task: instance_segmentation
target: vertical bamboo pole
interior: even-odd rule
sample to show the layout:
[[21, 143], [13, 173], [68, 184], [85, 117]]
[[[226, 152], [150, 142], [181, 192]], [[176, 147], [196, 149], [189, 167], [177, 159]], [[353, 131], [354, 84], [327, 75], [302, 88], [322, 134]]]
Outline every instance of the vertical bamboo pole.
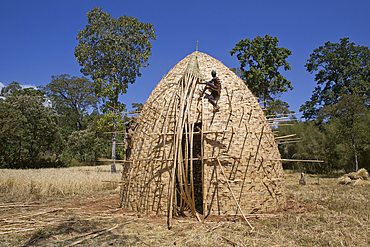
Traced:
[[184, 97], [185, 99], [185, 90], [184, 86], [186, 87], [187, 85], [183, 85], [187, 79], [187, 75], [186, 75], [181, 79], [180, 84], [181, 91], [180, 98], [180, 102], [179, 114], [178, 118], [176, 122], [176, 126], [174, 138], [174, 164], [172, 170], [172, 175], [169, 188], [169, 198], [168, 215], [167, 220], [168, 224], [168, 228], [171, 229], [172, 227], [173, 205], [173, 202], [175, 182], [176, 170], [178, 163], [180, 164], [184, 161], [183, 160], [179, 160], [181, 152], [181, 141], [183, 129], [183, 125], [185, 102]]
[[204, 109], [203, 100], [202, 98], [201, 105], [201, 120], [202, 126], [199, 130], [201, 133], [201, 157], [202, 177], [202, 191], [203, 199], [202, 197], [203, 205], [203, 212], [206, 212], [207, 210], [207, 197], [208, 199], [207, 191], [208, 191], [206, 179], [207, 169], [206, 165], [204, 161], [205, 143], [204, 139], [204, 135], [203, 130], [204, 126], [206, 126], [204, 116]]
[[189, 124], [190, 126], [189, 136], [190, 142], [190, 186], [191, 200], [193, 205], [196, 210], [195, 203], [194, 185], [193, 167], [193, 132], [194, 124]]
[[[181, 152], [182, 148], [181, 149], [184, 128], [187, 120], [189, 122], [189, 112], [191, 109], [191, 104], [194, 93], [196, 87], [196, 83], [197, 79], [191, 73], [185, 72], [184, 76], [180, 79], [179, 110], [179, 114], [176, 119], [174, 141], [174, 165], [171, 170], [172, 175], [169, 187], [169, 192], [168, 213], [167, 218], [168, 228], [171, 229], [172, 227], [173, 203], [174, 191], [175, 183], [176, 169], [182, 169], [184, 172], [184, 158]], [[193, 215], [200, 221], [199, 216], [195, 209], [195, 205], [191, 203], [189, 195], [186, 191], [188, 186], [185, 186], [185, 197], [184, 199], [189, 207]], [[190, 138], [187, 135], [186, 133], [186, 138]]]
[[264, 129], [264, 124], [262, 127], [261, 134], [259, 139], [259, 143], [256, 151], [255, 160], [254, 162], [256, 162], [259, 149], [261, 142]]
[[243, 217], [248, 224], [252, 230], [253, 232], [254, 228], [249, 222], [245, 216], [235, 196], [233, 190], [230, 185], [227, 178], [222, 166], [221, 163], [217, 157], [217, 159], [218, 163], [222, 173], [224, 177], [228, 187], [232, 195], [234, 200], [237, 205], [237, 206]]

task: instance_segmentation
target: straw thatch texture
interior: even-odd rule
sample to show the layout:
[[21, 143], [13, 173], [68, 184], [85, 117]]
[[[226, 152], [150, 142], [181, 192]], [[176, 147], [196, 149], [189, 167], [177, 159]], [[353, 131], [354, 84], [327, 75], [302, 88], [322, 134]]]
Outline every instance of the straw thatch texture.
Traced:
[[[122, 179], [122, 206], [144, 213], [154, 214], [181, 213], [190, 208], [193, 214], [240, 214], [237, 205], [230, 192], [234, 193], [237, 201], [244, 213], [272, 211], [285, 206], [285, 193], [284, 176], [279, 152], [272, 132], [266, 120], [264, 113], [257, 100], [239, 77], [219, 61], [201, 52], [194, 52], [183, 59], [160, 81], [147, 100], [137, 121], [138, 125], [134, 134], [134, 142], [130, 162], [126, 163]], [[201, 79], [211, 80], [211, 70], [215, 70], [222, 83], [221, 97], [218, 102], [221, 108], [219, 112], [213, 113], [213, 107], [206, 99], [198, 100], [199, 94], [204, 85], [197, 84]], [[219, 162], [224, 171], [225, 177], [221, 171]]]
[[338, 181], [339, 184], [347, 184], [355, 186], [358, 185], [369, 185], [370, 183], [369, 179], [369, 175], [366, 169], [362, 168], [356, 172], [352, 172], [348, 174], [346, 174], [339, 178]]

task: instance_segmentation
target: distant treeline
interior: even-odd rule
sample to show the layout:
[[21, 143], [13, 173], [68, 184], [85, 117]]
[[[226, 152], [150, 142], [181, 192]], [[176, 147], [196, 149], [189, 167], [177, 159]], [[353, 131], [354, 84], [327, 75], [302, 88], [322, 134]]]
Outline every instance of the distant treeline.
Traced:
[[[63, 75], [57, 77], [53, 77], [52, 82], [45, 87], [37, 89], [31, 88], [22, 89], [18, 82], [14, 82], [1, 90], [0, 109], [0, 168], [31, 168], [54, 167], [63, 167], [77, 165], [95, 164], [100, 157], [110, 158], [111, 152], [111, 135], [103, 133], [111, 130], [110, 126], [104, 124], [101, 116], [96, 109], [97, 99], [94, 94], [87, 86], [90, 82], [85, 78], [79, 78]], [[53, 84], [61, 86], [70, 85], [64, 88], [63, 96], [56, 94], [57, 89], [50, 89]], [[116, 151], [117, 159], [122, 159], [124, 154], [124, 146], [119, 146]], [[122, 135], [117, 135], [117, 143], [123, 143]], [[115, 121], [126, 121], [122, 116], [117, 116]], [[120, 124], [118, 130], [123, 130]], [[78, 90], [73, 94], [73, 89]]]
[[295, 141], [281, 141], [279, 148], [282, 158], [286, 159], [309, 160], [320, 160], [325, 162], [323, 163], [299, 162], [283, 162], [284, 169], [289, 169], [308, 172], [306, 173], [316, 173], [351, 172], [356, 170], [356, 160], [357, 158], [358, 167], [370, 170], [370, 110], [359, 117], [358, 121], [352, 130], [349, 128], [341, 118], [336, 118], [326, 122], [319, 122], [315, 120], [302, 122], [293, 121], [291, 122], [286, 122], [276, 129], [279, 136], [285, 136], [291, 134], [298, 134], [292, 138]]

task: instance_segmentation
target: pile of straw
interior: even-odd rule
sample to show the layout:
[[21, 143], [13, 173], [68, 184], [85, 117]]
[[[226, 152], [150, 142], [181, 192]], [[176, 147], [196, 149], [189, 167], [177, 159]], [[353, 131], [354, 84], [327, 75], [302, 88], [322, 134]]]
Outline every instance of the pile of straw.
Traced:
[[360, 185], [370, 185], [369, 174], [366, 169], [362, 168], [356, 172], [353, 172], [345, 175], [339, 178], [339, 184], [351, 185], [355, 186]]

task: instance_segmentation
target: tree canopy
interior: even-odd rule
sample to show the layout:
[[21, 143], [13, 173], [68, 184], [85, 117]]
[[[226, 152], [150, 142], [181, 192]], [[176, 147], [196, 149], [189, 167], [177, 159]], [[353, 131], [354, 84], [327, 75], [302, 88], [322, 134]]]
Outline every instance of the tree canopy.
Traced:
[[[137, 77], [141, 76], [139, 69], [148, 66], [147, 60], [151, 54], [151, 50], [152, 46], [150, 41], [156, 39], [155, 32], [152, 24], [139, 22], [136, 18], [124, 15], [117, 19], [105, 12], [100, 8], [94, 8], [87, 13], [88, 23], [84, 29], [79, 31], [77, 38], [79, 44], [75, 49], [75, 55], [79, 63], [82, 67], [81, 72], [87, 76], [91, 76], [95, 83], [94, 85], [98, 96], [102, 97], [104, 101], [108, 100], [110, 105], [120, 110], [118, 103], [118, 95], [126, 93], [128, 85], [134, 83]], [[103, 111], [109, 110], [105, 107]]]
[[88, 78], [84, 77], [79, 78], [75, 76], [70, 77], [68, 74], [64, 74], [59, 76], [52, 76], [51, 82], [44, 87], [39, 87], [45, 91], [49, 99], [52, 103], [54, 108], [60, 113], [63, 114], [67, 113], [67, 116], [70, 109], [73, 112], [70, 117], [74, 118], [75, 125], [77, 130], [81, 130], [82, 122], [83, 117], [89, 109], [96, 109], [98, 100], [94, 92], [93, 84]]
[[326, 42], [325, 45], [315, 49], [305, 65], [306, 69], [309, 73], [315, 73], [315, 80], [317, 83], [310, 100], [305, 102], [300, 109], [303, 113], [303, 117], [307, 119], [314, 119], [322, 107], [338, 103], [342, 95], [366, 96], [368, 98], [370, 95], [370, 50], [368, 47], [356, 45], [348, 40], [350, 38], [342, 38], [339, 43]]
[[[79, 43], [75, 50], [75, 56], [82, 67], [81, 72], [86, 76], [90, 76], [94, 81], [94, 87], [98, 96], [104, 101], [101, 109], [103, 113], [112, 112], [111, 107], [120, 111], [124, 111], [125, 105], [119, 102], [119, 96], [127, 92], [128, 85], [134, 83], [137, 77], [141, 76], [140, 69], [148, 66], [148, 59], [151, 54], [151, 40], [156, 40], [155, 31], [152, 24], [140, 22], [135, 17], [122, 16], [117, 19], [112, 17], [101, 9], [94, 7], [91, 11], [87, 13], [88, 23], [84, 29], [79, 31], [77, 38]], [[115, 121], [112, 128], [112, 172], [115, 172], [115, 152], [116, 134], [117, 126]]]
[[249, 88], [255, 96], [260, 98], [264, 103], [265, 108], [268, 104], [268, 102], [272, 102], [283, 93], [293, 89], [290, 82], [280, 73], [279, 69], [290, 70], [289, 63], [285, 60], [292, 54], [290, 50], [283, 48], [277, 46], [279, 41], [277, 37], [272, 37], [267, 34], [264, 38], [258, 36], [251, 41], [248, 37], [244, 40], [239, 41], [236, 45], [230, 52], [231, 55], [236, 54], [240, 64], [240, 70], [241, 78], [245, 81]]
[[52, 150], [59, 138], [59, 134], [57, 126], [57, 116], [53, 110], [45, 105], [45, 99], [42, 92], [33, 88], [21, 89], [15, 86], [18, 83], [14, 83], [8, 88], [3, 89], [8, 92], [5, 99], [0, 99], [0, 166], [8, 168], [23, 168], [36, 167], [40, 166], [40, 155], [47, 150]]

